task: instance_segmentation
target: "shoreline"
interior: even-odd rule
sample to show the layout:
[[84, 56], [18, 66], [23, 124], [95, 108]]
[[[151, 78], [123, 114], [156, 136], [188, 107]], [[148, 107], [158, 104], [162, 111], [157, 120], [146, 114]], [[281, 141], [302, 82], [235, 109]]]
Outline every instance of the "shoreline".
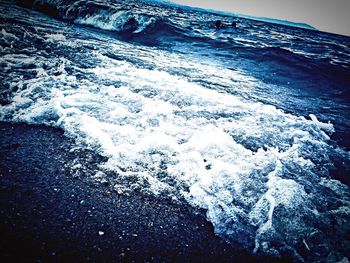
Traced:
[[85, 177], [74, 178], [66, 167], [69, 162], [69, 147], [74, 143], [64, 136], [61, 130], [41, 125], [15, 124], [0, 122], [0, 222], [2, 237], [0, 244], [1, 258], [7, 262], [49, 262], [53, 261], [76, 262], [80, 261], [103, 262], [161, 262], [253, 262], [258, 260], [253, 255], [234, 249], [214, 234], [213, 226], [202, 216], [191, 213], [190, 208], [164, 199], [139, 193], [123, 195], [108, 191], [107, 187], [102, 184], [94, 184]]

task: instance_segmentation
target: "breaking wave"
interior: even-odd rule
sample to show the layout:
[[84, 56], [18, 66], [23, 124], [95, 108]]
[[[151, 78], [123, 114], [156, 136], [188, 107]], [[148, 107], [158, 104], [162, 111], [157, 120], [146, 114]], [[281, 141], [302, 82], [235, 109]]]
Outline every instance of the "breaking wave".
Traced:
[[36, 1], [18, 1], [18, 4], [23, 6], [30, 7], [39, 11], [43, 12], [48, 15], [78, 24], [90, 26], [104, 30], [113, 31], [124, 34], [131, 34], [150, 33], [156, 24], [158, 30], [168, 26], [170, 30], [171, 25], [164, 18], [154, 15], [150, 15], [139, 13], [134, 13], [130, 6], [118, 5], [114, 5], [108, 1], [52, 1], [38, 0]]

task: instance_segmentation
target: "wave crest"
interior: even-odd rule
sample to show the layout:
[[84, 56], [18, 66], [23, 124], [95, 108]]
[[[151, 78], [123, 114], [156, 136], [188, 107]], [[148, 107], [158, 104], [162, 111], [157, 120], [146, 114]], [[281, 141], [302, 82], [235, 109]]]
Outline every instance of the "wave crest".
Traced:
[[42, 12], [50, 16], [80, 24], [90, 26], [104, 30], [114, 31], [122, 33], [129, 33], [138, 34], [145, 31], [145, 30], [153, 25], [164, 22], [163, 18], [150, 15], [135, 13], [122, 6], [109, 4], [108, 2], [84, 1], [50, 0], [40, 0], [28, 1], [20, 0], [16, 2], [22, 6], [28, 7]]
[[105, 30], [115, 31], [123, 33], [133, 33], [135, 34], [143, 32], [149, 27], [160, 21], [155, 18], [147, 16], [137, 15], [134, 14], [129, 11], [123, 11], [108, 13], [110, 12], [101, 11], [96, 14], [89, 14], [83, 17], [80, 17], [74, 20], [76, 23], [96, 27]]

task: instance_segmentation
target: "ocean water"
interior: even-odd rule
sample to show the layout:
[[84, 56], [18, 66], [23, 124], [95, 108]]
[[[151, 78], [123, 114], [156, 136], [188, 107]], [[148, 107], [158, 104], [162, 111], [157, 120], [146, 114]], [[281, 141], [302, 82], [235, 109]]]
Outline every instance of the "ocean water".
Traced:
[[[66, 150], [79, 152], [88, 149], [105, 158], [97, 170], [87, 175], [100, 182], [107, 182], [120, 194], [139, 191], [193, 206], [194, 210], [205, 213], [207, 220], [213, 224], [215, 233], [229, 243], [260, 256], [270, 256], [279, 259], [288, 257], [297, 262], [347, 262], [350, 258], [350, 194], [349, 190], [350, 162], [350, 38], [318, 31], [273, 24], [170, 5], [159, 1], [132, 1], [112, 0], [106, 1], [39, 0], [35, 1], [0, 1], [0, 47], [1, 61], [0, 120], [54, 126], [63, 129], [66, 136], [75, 139], [76, 148]], [[217, 18], [227, 23], [237, 21], [237, 28], [214, 29]], [[72, 159], [72, 173], [84, 173], [84, 164]]]

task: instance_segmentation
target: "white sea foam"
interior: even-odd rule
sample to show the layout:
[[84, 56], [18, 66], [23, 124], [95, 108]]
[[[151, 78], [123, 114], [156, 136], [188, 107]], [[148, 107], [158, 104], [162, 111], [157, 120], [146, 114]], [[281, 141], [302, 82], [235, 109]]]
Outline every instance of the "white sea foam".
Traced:
[[[140, 33], [150, 25], [155, 22], [155, 18], [134, 14], [133, 14], [128, 11], [119, 11], [114, 13], [104, 12], [100, 12], [95, 14], [85, 15], [87, 16], [76, 18], [75, 22], [79, 24], [92, 26], [98, 28], [111, 31], [117, 31], [130, 30], [135, 33]], [[128, 24], [129, 20], [133, 18], [136, 24]]]
[[47, 39], [47, 41], [65, 41], [67, 40], [64, 34], [46, 34], [45, 36]]
[[15, 35], [8, 32], [7, 33], [5, 29], [2, 29], [1, 32], [2, 37], [6, 40], [13, 41], [19, 41], [19, 38]]

